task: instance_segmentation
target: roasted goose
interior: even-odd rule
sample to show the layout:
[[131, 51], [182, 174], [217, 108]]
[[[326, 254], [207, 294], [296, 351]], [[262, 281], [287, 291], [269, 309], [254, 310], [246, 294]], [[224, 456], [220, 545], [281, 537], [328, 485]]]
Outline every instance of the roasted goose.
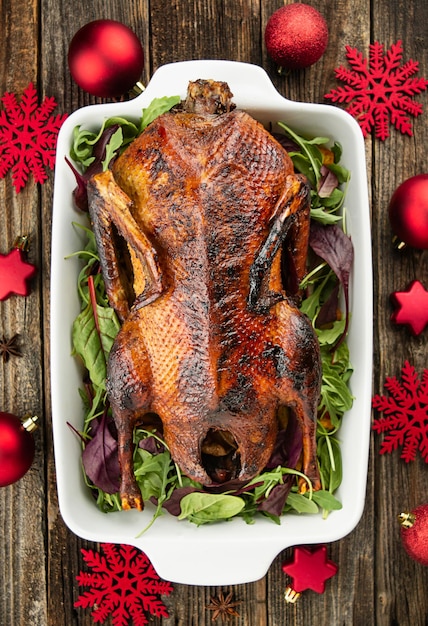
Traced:
[[299, 311], [295, 303], [298, 282], [305, 273], [309, 223], [309, 190], [305, 179], [295, 174], [288, 154], [256, 120], [232, 105], [230, 89], [225, 83], [200, 80], [189, 84], [188, 96], [181, 106], [157, 118], [121, 155], [110, 170], [91, 178], [88, 190], [90, 211], [109, 299], [123, 323], [109, 356], [107, 390], [118, 433], [122, 507], [144, 507], [132, 470], [133, 428], [154, 412], [162, 421], [164, 438], [182, 472], [207, 486], [230, 480], [248, 481], [263, 469], [271, 454], [278, 431], [277, 414], [280, 407], [289, 406], [299, 419], [303, 440], [303, 469], [318, 490], [320, 484], [315, 445], [316, 411], [319, 398], [321, 370], [318, 343], [309, 320]]

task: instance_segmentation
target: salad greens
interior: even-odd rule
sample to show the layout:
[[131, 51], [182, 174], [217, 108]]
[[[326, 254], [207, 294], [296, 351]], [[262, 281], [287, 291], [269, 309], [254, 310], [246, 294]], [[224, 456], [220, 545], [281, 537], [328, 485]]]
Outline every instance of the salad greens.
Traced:
[[[151, 501], [155, 507], [150, 526], [164, 511], [198, 525], [240, 516], [248, 523], [253, 523], [256, 516], [263, 515], [279, 524], [281, 515], [288, 512], [307, 513], [327, 512], [342, 508], [334, 493], [342, 481], [342, 459], [338, 434], [344, 413], [351, 408], [353, 399], [348, 385], [352, 372], [346, 338], [348, 319], [348, 281], [353, 258], [351, 242], [341, 226], [345, 193], [350, 174], [340, 163], [341, 146], [325, 137], [305, 138], [280, 121], [282, 135], [274, 135], [286, 147], [297, 171], [305, 175], [311, 184], [311, 228], [310, 245], [314, 261], [301, 285], [306, 293], [300, 308], [312, 320], [320, 345], [323, 371], [317, 430], [317, 448], [322, 484], [321, 491], [313, 491], [310, 482], [298, 469], [302, 446], [300, 429], [291, 413], [283, 411], [277, 445], [266, 469], [247, 484], [228, 484], [225, 493], [213, 488], [204, 488], [181, 473], [162, 438], [162, 427], [158, 419], [144, 429], [136, 428], [134, 434], [134, 471], [145, 502]], [[90, 227], [75, 223], [83, 239], [82, 249], [74, 254], [82, 260], [77, 287], [81, 308], [72, 328], [73, 354], [82, 360], [86, 373], [80, 393], [86, 413], [81, 434], [83, 448], [82, 461], [86, 483], [93, 492], [98, 506], [104, 512], [121, 510], [116, 432], [109, 408], [105, 384], [108, 355], [120, 325], [115, 313], [109, 306], [100, 269], [100, 263], [94, 235]], [[118, 117], [107, 119], [97, 133], [76, 127], [70, 154], [81, 200], [86, 191], [85, 181], [94, 173], [108, 168], [119, 153], [160, 114], [169, 110], [179, 102], [178, 97], [156, 99], [142, 113], [141, 119], [132, 121]], [[341, 313], [340, 296], [345, 299], [345, 314]]]
[[[336, 141], [332, 147], [326, 148], [330, 143], [330, 139], [325, 137], [305, 138], [299, 135], [283, 122], [278, 122], [278, 126], [282, 129], [291, 142], [286, 147], [297, 171], [306, 176], [311, 186], [311, 218], [325, 224], [332, 224], [340, 222], [344, 217], [339, 213], [342, 208], [346, 192], [346, 186], [350, 178], [350, 171], [339, 164], [343, 149]], [[339, 187], [344, 184], [344, 188]]]
[[140, 120], [134, 122], [118, 116], [109, 118], [105, 120], [100, 129], [96, 132], [85, 129], [78, 126], [74, 129], [73, 143], [70, 152], [70, 157], [78, 164], [86, 168], [90, 165], [93, 164], [97, 157], [96, 148], [100, 143], [107, 129], [114, 129], [113, 135], [107, 135], [108, 139], [107, 145], [102, 147], [106, 150], [105, 157], [101, 160], [104, 172], [107, 169], [113, 157], [117, 153], [122, 151], [130, 143], [155, 119], [160, 115], [168, 111], [180, 101], [179, 96], [170, 96], [172, 97], [155, 98], [147, 108], [142, 110], [142, 115]]

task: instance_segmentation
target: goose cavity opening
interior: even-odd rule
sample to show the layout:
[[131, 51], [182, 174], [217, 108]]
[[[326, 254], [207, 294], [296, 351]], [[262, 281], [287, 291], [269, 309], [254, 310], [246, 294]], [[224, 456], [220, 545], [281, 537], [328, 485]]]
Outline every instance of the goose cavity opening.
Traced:
[[237, 443], [232, 434], [227, 430], [210, 429], [202, 443], [201, 452], [202, 463], [207, 473], [215, 483], [225, 483], [238, 477], [241, 469], [240, 456]]

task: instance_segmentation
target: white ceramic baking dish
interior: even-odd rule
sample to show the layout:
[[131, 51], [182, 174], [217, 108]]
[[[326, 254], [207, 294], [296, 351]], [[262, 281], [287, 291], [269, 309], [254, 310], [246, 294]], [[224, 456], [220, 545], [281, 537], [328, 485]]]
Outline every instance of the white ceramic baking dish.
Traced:
[[[66, 525], [78, 536], [93, 541], [133, 544], [145, 552], [162, 578], [174, 582], [203, 585], [220, 585], [244, 583], [262, 578], [277, 554], [288, 546], [332, 542], [340, 539], [355, 528], [363, 512], [367, 475], [370, 424], [372, 355], [372, 282], [371, 241], [364, 143], [359, 126], [349, 114], [333, 106], [294, 102], [285, 99], [277, 92], [264, 70], [257, 66], [227, 61], [189, 61], [166, 65], [157, 70], [146, 89], [140, 96], [128, 102], [94, 105], [79, 109], [67, 118], [59, 134], [57, 150], [53, 214], [51, 292], [51, 371], [54, 444], [60, 512]], [[282, 120], [299, 132], [311, 136], [327, 136], [341, 143], [343, 150], [342, 163], [352, 172], [346, 199], [347, 225], [355, 250], [350, 292], [352, 316], [348, 340], [354, 372], [350, 383], [355, 400], [352, 409], [345, 415], [340, 433], [343, 457], [343, 482], [337, 493], [344, 507], [328, 516], [290, 514], [283, 516], [281, 526], [263, 518], [248, 526], [242, 519], [197, 527], [166, 514], [157, 519], [148, 532], [136, 538], [151, 518], [150, 505], [142, 512], [132, 511], [104, 514], [98, 510], [82, 476], [80, 443], [66, 422], [78, 429], [82, 427], [83, 411], [78, 391], [83, 374], [71, 353], [71, 326], [80, 309], [75, 285], [80, 261], [68, 256], [80, 248], [81, 242], [72, 222], [80, 219], [71, 202], [75, 179], [65, 160], [69, 153], [75, 125], [98, 129], [104, 119], [116, 115], [134, 118], [156, 97], [171, 95], [185, 96], [188, 80], [209, 78], [228, 82], [237, 105], [265, 124]]]

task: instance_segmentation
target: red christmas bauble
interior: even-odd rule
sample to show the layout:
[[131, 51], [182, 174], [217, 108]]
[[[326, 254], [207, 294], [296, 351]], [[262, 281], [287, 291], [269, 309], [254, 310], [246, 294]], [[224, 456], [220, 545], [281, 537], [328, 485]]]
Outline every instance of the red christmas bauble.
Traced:
[[405, 244], [420, 249], [428, 249], [428, 174], [421, 174], [412, 177], [404, 181], [394, 192], [390, 200], [388, 208], [390, 223], [396, 239], [399, 240], [399, 246]]
[[399, 519], [401, 526], [401, 537], [404, 548], [411, 558], [423, 565], [428, 566], [428, 505], [424, 504], [417, 507], [410, 512], [404, 512], [399, 515]]
[[300, 69], [310, 66], [320, 59], [327, 47], [328, 41], [328, 27], [325, 19], [315, 8], [303, 3], [294, 3], [282, 7], [273, 13], [267, 23], [265, 31], [265, 42], [268, 54], [279, 66], [291, 69]]
[[142, 46], [138, 38], [133, 31], [123, 24], [113, 20], [103, 19], [90, 22], [77, 31], [70, 44], [68, 52], [68, 63], [72, 77], [79, 86], [90, 94], [100, 97], [117, 97], [127, 92], [139, 81], [144, 65], [144, 54]]
[[33, 437], [31, 432], [36, 426], [37, 417], [31, 417], [26, 420], [21, 420], [15, 415], [4, 412], [0, 412], [0, 488], [9, 485], [19, 480], [29, 469], [33, 461], [35, 452], [35, 446]]

